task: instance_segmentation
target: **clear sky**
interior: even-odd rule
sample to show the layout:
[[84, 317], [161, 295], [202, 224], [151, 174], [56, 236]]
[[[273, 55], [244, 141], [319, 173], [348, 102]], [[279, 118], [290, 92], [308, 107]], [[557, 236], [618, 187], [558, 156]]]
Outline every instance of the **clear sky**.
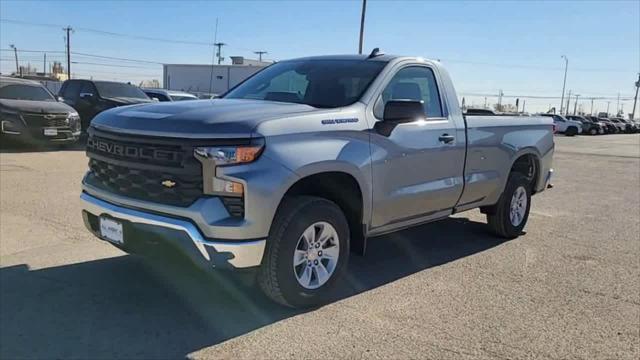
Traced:
[[[364, 49], [379, 47], [388, 53], [421, 56], [441, 60], [449, 69], [458, 91], [468, 104], [484, 105], [484, 94], [494, 95], [501, 89], [505, 95], [503, 103], [516, 102], [511, 96], [529, 96], [526, 101], [528, 111], [546, 111], [549, 106], [559, 106], [560, 99], [536, 99], [532, 97], [557, 97], [561, 96], [564, 67], [563, 54], [569, 58], [567, 90], [580, 94], [581, 104], [588, 113], [591, 105], [590, 97], [607, 97], [593, 101], [595, 108], [603, 112], [610, 100], [611, 113], [615, 111], [618, 91], [624, 100], [632, 97], [640, 66], [640, 1], [597, 1], [539, 2], [423, 1], [389, 2], [368, 0]], [[235, 1], [223, 2], [117, 1], [109, 2], [87, 1], [54, 1], [34, 2], [2, 0], [0, 4], [0, 52], [0, 72], [9, 73], [15, 69], [10, 44], [25, 50], [48, 50], [48, 59], [63, 60], [64, 46], [62, 26], [70, 25], [76, 29], [71, 38], [72, 52], [145, 60], [161, 63], [211, 63], [212, 47], [205, 44], [188, 44], [118, 36], [91, 31], [98, 30], [114, 33], [197, 43], [213, 43], [216, 17], [219, 21], [217, 40], [229, 44], [222, 49], [225, 56], [236, 55], [254, 58], [253, 50], [269, 51], [265, 58], [277, 60], [309, 55], [355, 53], [357, 49], [361, 1]], [[73, 56], [72, 70], [77, 76], [138, 82], [144, 79], [161, 79], [161, 65], [97, 58]], [[21, 64], [30, 63], [41, 70], [43, 53], [20, 53]], [[631, 112], [632, 101], [622, 100], [625, 112]], [[56, 25], [50, 26], [19, 24], [12, 21]], [[495, 97], [488, 97], [488, 103], [496, 102]]]

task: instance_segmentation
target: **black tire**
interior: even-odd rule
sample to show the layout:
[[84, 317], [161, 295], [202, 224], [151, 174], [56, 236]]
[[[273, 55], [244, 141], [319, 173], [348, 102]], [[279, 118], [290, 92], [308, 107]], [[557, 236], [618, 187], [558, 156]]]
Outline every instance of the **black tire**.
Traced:
[[[491, 231], [498, 236], [507, 239], [512, 239], [521, 235], [528, 219], [531, 203], [531, 184], [523, 174], [519, 173], [511, 173], [504, 191], [492, 212], [487, 214], [488, 225]], [[510, 220], [510, 207], [512, 198], [519, 187], [523, 187], [526, 192], [526, 197], [527, 201], [525, 214], [519, 225], [515, 227]]]
[[569, 137], [577, 135], [578, 131], [577, 127], [571, 126], [570, 127], [569, 126], [565, 132], [565, 136], [571, 136]]
[[596, 128], [592, 128], [589, 130], [589, 134], [592, 135], [596, 135], [598, 134], [598, 130]]
[[[308, 196], [285, 197], [279, 208], [274, 219], [267, 242], [265, 254], [262, 264], [258, 272], [258, 282], [261, 288], [267, 296], [276, 302], [286, 306], [297, 308], [303, 308], [321, 305], [330, 300], [337, 283], [343, 276], [348, 266], [349, 246], [349, 228], [348, 223], [341, 209], [334, 203], [323, 198]], [[338, 262], [329, 280], [317, 289], [308, 289], [300, 285], [294, 273], [293, 262], [293, 255], [299, 240], [305, 230], [310, 226], [319, 221], [327, 222], [334, 227], [338, 236], [339, 248]]]

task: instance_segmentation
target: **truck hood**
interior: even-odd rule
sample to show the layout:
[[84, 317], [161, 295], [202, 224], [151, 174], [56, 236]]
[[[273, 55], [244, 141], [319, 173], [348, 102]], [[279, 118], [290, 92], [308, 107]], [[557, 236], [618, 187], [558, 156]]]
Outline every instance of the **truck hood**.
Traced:
[[74, 109], [64, 103], [55, 101], [40, 101], [22, 100], [4, 99], [0, 99], [0, 107], [3, 108], [14, 111], [33, 113], [68, 113], [75, 112]]
[[167, 102], [148, 104], [143, 104], [114, 108], [101, 113], [92, 120], [92, 126], [101, 130], [142, 135], [187, 138], [249, 138], [253, 129], [262, 121], [308, 112], [314, 112], [315, 108], [307, 105], [257, 100], [223, 99], [214, 100], [199, 100], [179, 102]]

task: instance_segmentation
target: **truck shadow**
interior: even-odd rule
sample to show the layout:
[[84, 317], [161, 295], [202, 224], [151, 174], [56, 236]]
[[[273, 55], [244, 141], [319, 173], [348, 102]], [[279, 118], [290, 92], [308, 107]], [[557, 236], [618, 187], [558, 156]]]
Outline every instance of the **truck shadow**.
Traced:
[[[5, 267], [0, 270], [0, 316], [0, 358], [183, 358], [193, 352], [302, 313], [301, 311], [284, 308], [271, 302], [250, 284], [231, 280], [225, 276], [206, 274], [197, 270], [184, 259], [172, 256], [163, 262], [146, 262], [135, 256], [121, 256], [62, 266], [33, 270], [24, 265]], [[352, 256], [347, 280], [338, 292], [337, 300], [356, 295], [418, 272], [486, 250], [500, 244], [500, 240], [488, 235], [483, 224], [463, 218], [451, 218], [440, 222], [426, 225], [371, 240], [365, 257]]]

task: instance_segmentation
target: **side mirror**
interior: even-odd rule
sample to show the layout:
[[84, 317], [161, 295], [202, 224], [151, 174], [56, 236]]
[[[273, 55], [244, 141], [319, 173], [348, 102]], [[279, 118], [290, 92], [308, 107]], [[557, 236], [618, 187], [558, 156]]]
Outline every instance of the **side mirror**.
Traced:
[[64, 102], [64, 98], [61, 96], [56, 96], [56, 100], [59, 102]]
[[424, 104], [422, 101], [408, 100], [390, 100], [385, 105], [383, 119], [385, 122], [402, 123], [412, 122], [416, 120], [425, 119], [425, 113]]

